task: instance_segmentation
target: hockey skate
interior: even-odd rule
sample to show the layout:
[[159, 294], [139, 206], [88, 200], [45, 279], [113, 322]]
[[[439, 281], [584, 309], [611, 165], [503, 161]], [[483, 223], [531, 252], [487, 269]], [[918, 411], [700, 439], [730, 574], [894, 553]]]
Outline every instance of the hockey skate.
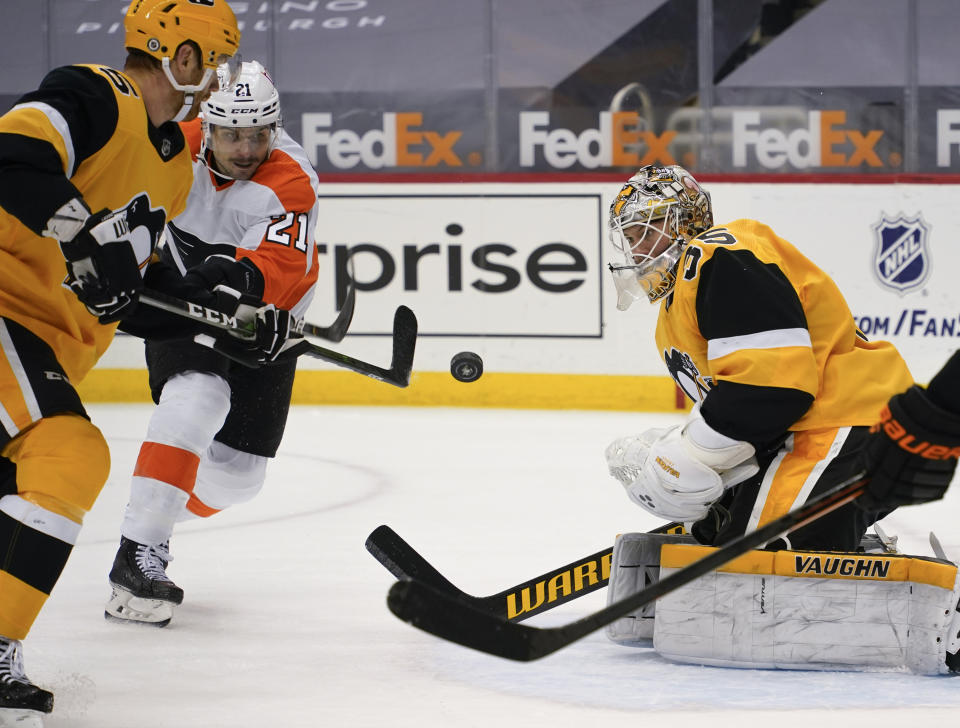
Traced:
[[20, 641], [8, 639], [0, 635], [0, 728], [42, 728], [42, 714], [51, 712], [53, 708], [53, 694], [31, 683], [24, 673]]
[[174, 607], [182, 602], [184, 594], [182, 589], [170, 580], [165, 571], [168, 564], [172, 559], [166, 543], [155, 546], [144, 545], [123, 537], [109, 576], [112, 592], [105, 609], [105, 619], [140, 623], [164, 628], [171, 620]]

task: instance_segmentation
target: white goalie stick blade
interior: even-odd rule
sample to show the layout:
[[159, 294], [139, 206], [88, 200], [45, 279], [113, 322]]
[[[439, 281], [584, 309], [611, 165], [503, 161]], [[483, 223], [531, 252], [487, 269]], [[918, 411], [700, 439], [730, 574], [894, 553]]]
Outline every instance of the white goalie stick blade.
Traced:
[[852, 501], [864, 491], [866, 481], [861, 473], [832, 488], [798, 508], [726, 544], [699, 560], [655, 583], [579, 620], [558, 627], [540, 628], [504, 619], [460, 600], [455, 596], [417, 580], [397, 581], [388, 591], [387, 606], [398, 618], [438, 637], [490, 654], [519, 661], [531, 661], [544, 657], [629, 614], [740, 556], [804, 525]]

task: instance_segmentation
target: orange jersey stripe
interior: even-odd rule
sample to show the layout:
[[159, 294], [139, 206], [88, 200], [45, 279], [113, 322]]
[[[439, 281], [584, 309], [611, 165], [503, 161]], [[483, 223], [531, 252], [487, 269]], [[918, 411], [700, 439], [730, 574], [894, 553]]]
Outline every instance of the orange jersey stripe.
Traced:
[[215, 509], [208, 506], [198, 499], [192, 492], [186, 506], [187, 510], [188, 510], [199, 517], [206, 518], [220, 512], [220, 509]]
[[190, 494], [195, 485], [197, 471], [200, 461], [200, 457], [192, 452], [179, 448], [159, 443], [146, 441], [142, 444], [135, 467], [134, 476], [150, 478], [179, 488]]

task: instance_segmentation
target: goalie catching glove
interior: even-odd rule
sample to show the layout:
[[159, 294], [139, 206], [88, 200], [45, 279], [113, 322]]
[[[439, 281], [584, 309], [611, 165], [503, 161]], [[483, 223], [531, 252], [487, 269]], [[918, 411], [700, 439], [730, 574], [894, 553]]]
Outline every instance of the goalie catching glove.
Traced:
[[48, 223], [44, 234], [57, 239], [66, 262], [68, 274], [64, 283], [102, 324], [112, 323], [130, 314], [136, 306], [137, 297], [144, 284], [138, 261], [131, 242], [126, 210], [113, 211], [104, 209], [92, 214], [78, 198], [61, 207]]
[[724, 436], [708, 425], [695, 406], [685, 424], [667, 428], [655, 428], [638, 435], [618, 439], [608, 446], [605, 453], [610, 473], [624, 486], [630, 499], [646, 510], [667, 520], [688, 522], [700, 520], [706, 516], [711, 505], [721, 497], [726, 489], [751, 477], [759, 471], [753, 445]]

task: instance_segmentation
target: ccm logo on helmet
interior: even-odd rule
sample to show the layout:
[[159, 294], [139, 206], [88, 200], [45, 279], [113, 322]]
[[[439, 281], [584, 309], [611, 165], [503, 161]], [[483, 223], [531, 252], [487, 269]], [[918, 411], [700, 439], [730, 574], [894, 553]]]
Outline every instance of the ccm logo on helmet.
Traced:
[[925, 441], [917, 442], [915, 436], [909, 433], [906, 428], [894, 418], [886, 405], [881, 413], [881, 421], [870, 429], [875, 433], [882, 427], [886, 435], [901, 448], [910, 453], [932, 460], [947, 460], [960, 458], [960, 447], [950, 447], [943, 445], [935, 445]]

